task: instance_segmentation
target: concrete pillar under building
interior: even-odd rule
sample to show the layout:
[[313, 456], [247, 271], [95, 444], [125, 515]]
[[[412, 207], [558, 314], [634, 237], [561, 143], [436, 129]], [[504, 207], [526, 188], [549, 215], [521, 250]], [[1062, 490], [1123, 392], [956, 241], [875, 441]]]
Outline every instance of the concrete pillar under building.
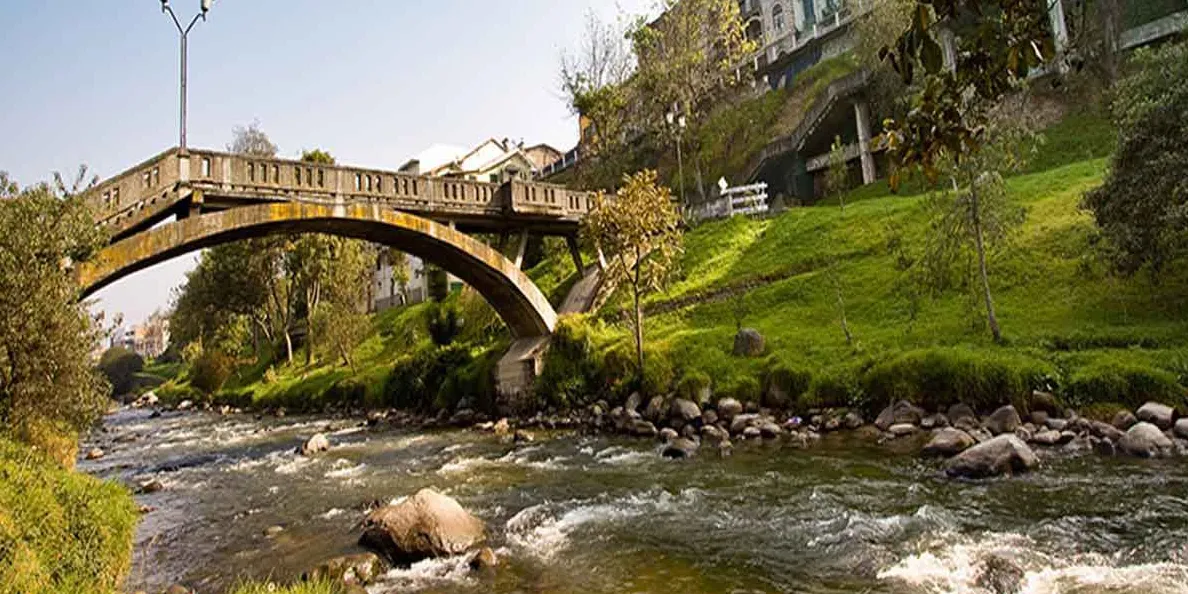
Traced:
[[855, 114], [863, 181], [864, 185], [873, 183], [877, 178], [877, 172], [871, 148], [871, 136], [869, 104], [864, 100], [860, 100], [855, 103]]

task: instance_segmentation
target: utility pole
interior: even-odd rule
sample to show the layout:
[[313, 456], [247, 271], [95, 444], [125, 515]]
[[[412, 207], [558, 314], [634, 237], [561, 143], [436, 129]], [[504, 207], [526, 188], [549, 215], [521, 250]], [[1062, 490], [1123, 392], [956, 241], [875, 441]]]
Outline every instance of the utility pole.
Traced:
[[201, 17], [204, 22], [214, 0], [200, 0], [200, 12], [193, 17], [188, 26], [184, 28], [169, 4], [169, 0], [161, 0], [162, 13], [168, 13], [174, 22], [180, 37], [180, 117], [179, 148], [182, 155], [187, 154], [187, 47], [188, 35]]

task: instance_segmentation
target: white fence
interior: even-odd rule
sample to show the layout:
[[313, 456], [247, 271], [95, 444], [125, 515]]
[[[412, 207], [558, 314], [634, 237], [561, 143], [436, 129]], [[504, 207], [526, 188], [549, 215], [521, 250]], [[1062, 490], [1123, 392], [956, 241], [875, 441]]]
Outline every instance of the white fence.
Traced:
[[715, 219], [731, 217], [735, 215], [761, 215], [768, 211], [768, 204], [767, 185], [764, 181], [756, 184], [727, 188], [721, 191], [717, 197], [700, 204], [693, 204], [690, 208], [690, 217], [695, 220]]

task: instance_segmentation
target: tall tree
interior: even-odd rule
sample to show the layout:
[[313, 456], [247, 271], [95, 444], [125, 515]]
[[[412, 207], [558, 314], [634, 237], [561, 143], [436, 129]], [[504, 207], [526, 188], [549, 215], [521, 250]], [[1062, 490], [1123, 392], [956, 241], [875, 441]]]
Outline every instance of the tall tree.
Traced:
[[[737, 76], [740, 67], [756, 49], [755, 43], [747, 39], [737, 0], [664, 0], [662, 16], [649, 23], [639, 21], [631, 33], [638, 66], [634, 83], [639, 86], [634, 100], [643, 101], [649, 108], [641, 114], [644, 118], [635, 124], [639, 127], [664, 132], [665, 114], [675, 108], [677, 114], [684, 116], [689, 131], [684, 138], [697, 139], [696, 129], [704, 122], [707, 111], [741, 82]], [[692, 161], [697, 191], [703, 200], [706, 196], [701, 161], [695, 157]], [[697, 146], [689, 146], [688, 155], [700, 154]]]
[[109, 388], [90, 362], [92, 348], [98, 344], [99, 329], [79, 298], [79, 289], [72, 277], [74, 266], [94, 256], [104, 239], [96, 227], [89, 209], [71, 187], [57, 193], [51, 184], [40, 184], [22, 190], [0, 173], [0, 223], [0, 284], [0, 333], [0, 429], [36, 443], [60, 433], [82, 430], [101, 414]]
[[680, 215], [674, 206], [671, 191], [657, 183], [657, 173], [653, 170], [646, 170], [624, 178], [622, 187], [613, 200], [600, 193], [594, 197], [594, 206], [582, 223], [582, 234], [585, 240], [609, 257], [604, 280], [611, 286], [627, 286], [631, 292], [637, 364], [641, 377], [644, 370], [644, 338], [642, 301], [645, 295], [662, 288], [674, 272], [681, 247]]
[[1170, 261], [1188, 252], [1188, 147], [1184, 144], [1188, 136], [1188, 41], [1154, 50], [1143, 49], [1135, 54], [1133, 73], [1119, 81], [1112, 99], [1112, 115], [1119, 132], [1118, 144], [1103, 185], [1085, 196], [1085, 204], [1092, 212], [1099, 228], [1107, 239], [1112, 260], [1122, 272], [1132, 273], [1146, 267], [1157, 276]]
[[279, 148], [271, 140], [266, 133], [261, 130], [258, 121], [254, 121], [247, 126], [238, 126], [233, 129], [233, 141], [227, 145], [227, 150], [232, 153], [262, 157], [276, 157]]

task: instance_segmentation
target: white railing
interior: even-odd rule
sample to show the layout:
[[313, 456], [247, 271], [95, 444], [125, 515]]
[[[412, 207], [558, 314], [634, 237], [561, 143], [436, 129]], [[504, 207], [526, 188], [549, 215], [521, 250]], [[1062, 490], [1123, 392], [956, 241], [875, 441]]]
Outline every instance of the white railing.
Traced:
[[737, 215], [751, 216], [764, 214], [769, 211], [767, 185], [764, 181], [759, 183], [723, 189], [717, 197], [700, 204], [691, 205], [689, 215], [693, 220], [701, 220], [727, 218]]

